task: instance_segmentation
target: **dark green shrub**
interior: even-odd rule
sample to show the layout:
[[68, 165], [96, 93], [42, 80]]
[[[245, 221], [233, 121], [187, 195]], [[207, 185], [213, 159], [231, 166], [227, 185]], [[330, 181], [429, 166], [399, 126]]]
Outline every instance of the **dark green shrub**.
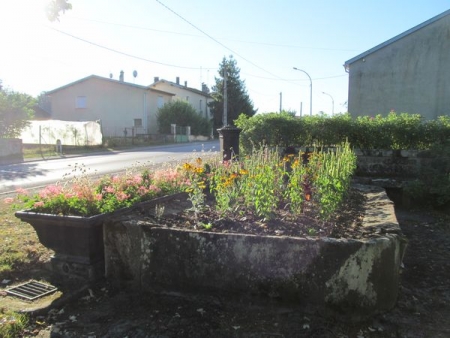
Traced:
[[353, 147], [365, 150], [404, 150], [408, 149], [423, 150], [429, 149], [434, 145], [443, 143], [450, 139], [450, 117], [446, 116], [440, 117], [436, 120], [424, 121], [421, 115], [391, 112], [385, 117], [378, 115], [374, 117], [366, 116], [361, 116], [354, 119], [348, 114], [340, 114], [330, 117], [323, 115], [315, 116], [297, 117], [287, 113], [275, 113], [259, 114], [252, 117], [241, 116], [235, 121], [236, 125], [242, 129], [241, 138], [241, 145], [244, 150], [249, 150], [253, 145], [262, 144], [281, 147], [294, 146], [332, 146], [348, 140]]
[[163, 134], [171, 134], [171, 124], [175, 124], [182, 127], [191, 126], [191, 135], [199, 135], [208, 136], [211, 134], [212, 122], [198, 113], [193, 106], [186, 102], [181, 100], [175, 100], [165, 104], [165, 105], [158, 110], [157, 117], [159, 128], [159, 132]]

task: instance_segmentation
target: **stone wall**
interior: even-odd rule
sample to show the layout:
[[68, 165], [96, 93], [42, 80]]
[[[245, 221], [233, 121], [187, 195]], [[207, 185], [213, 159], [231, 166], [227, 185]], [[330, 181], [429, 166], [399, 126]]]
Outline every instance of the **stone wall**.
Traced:
[[387, 178], [400, 178], [404, 179], [409, 178], [417, 178], [419, 175], [423, 167], [429, 165], [433, 158], [430, 158], [427, 152], [411, 151], [386, 151], [378, 150], [366, 151], [356, 150], [355, 152], [357, 156], [357, 164], [356, 175], [359, 176], [380, 177]]
[[151, 224], [137, 215], [128, 215], [107, 222], [104, 227], [106, 277], [110, 282], [144, 291], [162, 290], [188, 292], [209, 292], [219, 295], [245, 297], [279, 302], [302, 307], [307, 310], [346, 315], [352, 319], [388, 310], [394, 306], [397, 298], [400, 266], [405, 246], [395, 215], [392, 202], [388, 199], [383, 189], [378, 187], [360, 186], [368, 196], [367, 209], [363, 225], [378, 235], [360, 240], [311, 237], [263, 236], [218, 233], [169, 228], [162, 225]]
[[22, 139], [4, 139], [0, 138], [0, 164], [18, 163], [23, 161], [22, 144]]

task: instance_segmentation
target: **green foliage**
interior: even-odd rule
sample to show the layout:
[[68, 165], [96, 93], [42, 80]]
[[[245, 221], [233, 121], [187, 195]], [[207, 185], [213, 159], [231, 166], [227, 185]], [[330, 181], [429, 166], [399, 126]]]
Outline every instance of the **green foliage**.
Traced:
[[19, 136], [22, 129], [28, 125], [29, 121], [34, 115], [33, 108], [37, 101], [29, 95], [12, 91], [2, 90], [0, 93], [0, 138], [13, 138]]
[[[103, 213], [112, 212], [125, 207], [129, 207], [139, 202], [146, 201], [159, 196], [185, 191], [185, 183], [176, 168], [165, 168], [151, 172], [147, 169], [137, 172], [131, 169], [121, 176], [105, 176], [94, 182], [87, 173], [87, 169], [83, 166], [75, 166], [72, 172], [63, 178], [63, 182], [55, 185], [49, 185], [33, 195], [23, 189], [18, 189], [17, 199], [22, 202], [25, 208], [34, 212], [40, 213], [62, 215], [71, 215], [87, 217]], [[14, 204], [13, 198], [7, 198], [5, 202]]]
[[158, 110], [157, 117], [159, 128], [159, 132], [165, 134], [171, 134], [171, 124], [184, 127], [189, 126], [191, 127], [191, 134], [209, 136], [211, 133], [211, 122], [206, 118], [200, 115], [191, 104], [181, 100], [174, 100], [167, 103]]
[[[265, 219], [273, 218], [280, 205], [289, 207], [293, 216], [300, 215], [306, 202], [313, 204], [313, 208], [326, 220], [339, 206], [350, 186], [350, 179], [356, 166], [356, 157], [347, 142], [336, 148], [334, 152], [315, 152], [311, 154], [309, 162], [304, 160], [301, 154], [290, 154], [281, 158], [277, 150], [270, 150], [266, 147], [255, 148], [253, 152], [237, 161], [211, 163], [209, 173], [205, 176], [200, 163], [195, 164], [187, 163], [182, 167], [188, 172], [193, 192], [203, 193], [197, 189], [198, 182], [202, 182], [203, 187], [209, 187], [215, 199], [215, 209], [225, 216], [229, 213], [244, 214], [248, 212]], [[195, 193], [192, 197], [195, 203], [201, 200]]]
[[418, 114], [397, 113], [391, 112], [385, 117], [378, 115], [374, 117], [363, 116], [352, 119], [349, 114], [341, 114], [328, 117], [324, 115], [300, 117], [295, 117], [287, 113], [273, 113], [259, 114], [252, 117], [240, 116], [235, 122], [238, 127], [242, 129], [240, 141], [241, 149], [244, 153], [250, 151], [254, 145], [278, 146], [286, 147], [291, 146], [332, 146], [348, 140], [352, 146], [363, 150], [370, 149], [396, 150], [407, 149], [415, 149], [419, 150], [428, 149], [436, 145], [441, 144], [450, 138], [450, 116], [441, 116], [436, 120], [426, 121]]
[[290, 145], [302, 145], [306, 143], [308, 139], [308, 134], [305, 129], [305, 120], [296, 118], [289, 113], [284, 112], [278, 113], [259, 114], [252, 117], [242, 114], [235, 121], [236, 126], [242, 129], [240, 136], [240, 143], [243, 150], [248, 152], [252, 149], [254, 145], [264, 145], [286, 147]]
[[211, 95], [213, 99], [208, 105], [213, 115], [213, 121], [214, 133], [219, 128], [223, 127], [224, 97], [224, 74], [227, 73], [227, 121], [229, 125], [234, 125], [234, 121], [241, 114], [252, 116], [256, 114], [253, 104], [246, 90], [244, 81], [240, 79], [240, 70], [237, 66], [236, 60], [231, 55], [229, 59], [223, 58], [218, 71], [219, 77], [215, 77], [216, 84], [212, 87], [212, 91]]
[[313, 152], [309, 160], [309, 167], [314, 168], [313, 177], [311, 180], [314, 198], [318, 199], [320, 207], [320, 213], [324, 218], [328, 218], [337, 208], [343, 199], [349, 188], [351, 176], [356, 168], [356, 156], [350, 148], [349, 143], [345, 143], [333, 151], [323, 152]]
[[2, 308], [0, 311], [0, 337], [7, 338], [13, 338], [20, 337], [26, 327], [28, 323], [28, 319], [27, 315], [12, 311], [6, 311]]

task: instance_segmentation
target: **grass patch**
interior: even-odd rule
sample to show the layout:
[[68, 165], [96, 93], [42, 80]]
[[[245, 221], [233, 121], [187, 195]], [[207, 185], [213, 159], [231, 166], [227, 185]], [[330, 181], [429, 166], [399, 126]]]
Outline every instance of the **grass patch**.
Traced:
[[0, 203], [0, 280], [7, 279], [14, 280], [20, 273], [41, 260], [42, 257], [49, 257], [51, 251], [41, 245], [37, 236], [32, 226], [27, 223], [22, 222], [14, 216], [14, 211], [22, 209], [22, 206], [19, 202], [14, 205], [6, 204], [1, 198]]
[[6, 311], [2, 309], [0, 311], [0, 337], [5, 338], [14, 338], [18, 337], [21, 332], [25, 329], [28, 323], [28, 317], [27, 315], [11, 311]]

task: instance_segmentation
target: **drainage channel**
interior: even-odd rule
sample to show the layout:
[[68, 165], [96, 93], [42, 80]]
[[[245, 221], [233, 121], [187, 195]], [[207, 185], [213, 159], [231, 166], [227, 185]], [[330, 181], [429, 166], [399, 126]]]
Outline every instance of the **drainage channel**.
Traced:
[[57, 288], [51, 285], [32, 280], [23, 284], [16, 286], [6, 290], [6, 293], [12, 296], [18, 297], [30, 301], [32, 301], [45, 296], [54, 292], [57, 291]]

